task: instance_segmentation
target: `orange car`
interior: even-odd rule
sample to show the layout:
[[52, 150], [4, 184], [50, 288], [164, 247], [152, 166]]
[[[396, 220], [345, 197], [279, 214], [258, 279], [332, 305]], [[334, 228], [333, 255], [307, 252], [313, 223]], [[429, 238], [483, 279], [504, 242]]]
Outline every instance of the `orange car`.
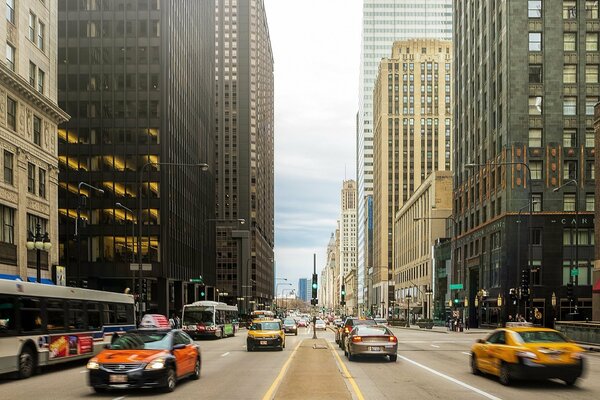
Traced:
[[87, 365], [90, 386], [97, 392], [102, 392], [108, 389], [159, 387], [168, 392], [173, 391], [178, 380], [187, 377], [197, 380], [200, 376], [201, 362], [200, 349], [189, 336], [180, 330], [162, 329], [139, 329], [130, 331], [116, 339], [110, 347], [104, 350], [95, 357], [91, 358]]

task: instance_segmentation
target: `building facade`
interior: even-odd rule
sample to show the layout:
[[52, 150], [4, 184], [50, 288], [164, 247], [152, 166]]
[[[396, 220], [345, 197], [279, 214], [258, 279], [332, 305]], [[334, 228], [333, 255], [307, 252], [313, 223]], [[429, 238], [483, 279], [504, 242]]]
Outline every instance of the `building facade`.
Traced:
[[6, 2], [6, 6], [0, 9], [0, 40], [6, 48], [6, 60], [0, 64], [0, 167], [3, 172], [0, 178], [0, 277], [12, 279], [37, 280], [36, 250], [28, 250], [26, 246], [29, 234], [36, 234], [36, 229], [39, 225], [41, 235], [47, 234], [50, 247], [48, 251], [42, 251], [40, 266], [42, 283], [52, 278], [52, 268], [58, 264], [58, 177], [57, 126], [70, 118], [57, 104], [57, 83], [56, 79], [57, 51], [57, 1], [49, 0], [45, 2]]
[[[595, 246], [595, 255], [594, 268], [592, 278], [593, 285], [592, 314], [592, 321], [600, 321], [600, 246]], [[600, 103], [597, 103], [595, 107], [595, 118], [594, 122], [595, 142], [595, 150], [596, 152], [600, 151]], [[600, 243], [600, 207], [595, 208], [595, 218], [594, 222], [595, 226], [595, 238], [594, 243]], [[596, 194], [595, 203], [600, 205], [600, 188], [597, 186], [600, 185], [600, 181], [596, 181]], [[600, 169], [600, 158], [595, 158], [596, 168]]]
[[312, 284], [311, 279], [307, 278], [300, 278], [298, 282], [298, 298], [303, 301], [306, 302], [310, 302], [310, 301], [312, 294]]
[[363, 0], [362, 32], [359, 86], [359, 110], [357, 120], [357, 135], [356, 146], [358, 202], [357, 241], [358, 288], [360, 301], [364, 302], [372, 288], [364, 285], [370, 285], [373, 279], [372, 244], [369, 240], [373, 234], [371, 230], [373, 223], [372, 216], [369, 212], [370, 208], [368, 202], [372, 201], [373, 189], [373, 151], [374, 147], [373, 138], [374, 133], [373, 122], [373, 92], [381, 59], [390, 56], [393, 42], [412, 38], [445, 39], [449, 41], [452, 37], [452, 0]]
[[[60, 126], [58, 137], [60, 176], [59, 201], [60, 239], [60, 263], [67, 266], [68, 284], [122, 293], [127, 288], [142, 295], [142, 311], [153, 311], [165, 314], [180, 311], [183, 304], [198, 299], [197, 285], [189, 281], [202, 277], [205, 283], [215, 285], [214, 234], [204, 221], [214, 215], [214, 137], [212, 132], [214, 87], [214, 7], [205, 2], [185, 1], [98, 1], [76, 2], [60, 0], [58, 4], [58, 61], [59, 103], [73, 118]], [[144, 263], [142, 289], [133, 280], [139, 273], [138, 261]], [[82, 216], [75, 236], [76, 216]], [[206, 162], [211, 169], [204, 171], [199, 165]]]
[[452, 153], [451, 144], [451, 72], [452, 46], [450, 41], [431, 39], [412, 39], [394, 42], [391, 57], [381, 59], [378, 77], [373, 94], [374, 166], [373, 212], [374, 216], [373, 231], [373, 288], [375, 304], [387, 315], [388, 303], [394, 300], [393, 278], [392, 271], [393, 261], [394, 220], [395, 214], [434, 170], [450, 170]]
[[347, 180], [343, 182], [341, 193], [340, 239], [340, 257], [339, 261], [340, 265], [340, 285], [344, 282], [347, 275], [352, 271], [356, 269], [356, 260], [357, 256], [356, 249], [356, 236], [357, 228], [356, 221], [357, 213], [356, 182], [353, 180]]
[[[273, 57], [264, 0], [217, 0], [216, 5], [216, 30], [215, 34], [216, 52], [216, 106], [217, 112], [215, 129], [216, 145], [215, 173], [216, 178], [217, 283], [219, 289], [230, 294], [222, 299], [238, 306], [243, 313], [261, 304], [268, 305], [273, 297], [274, 279], [274, 94]], [[239, 218], [245, 219], [247, 228], [241, 229], [233, 223]]]
[[[455, 74], [454, 143], [456, 150], [454, 162], [454, 213], [457, 223], [453, 254], [454, 263], [452, 283], [463, 283], [464, 288], [457, 297], [469, 299], [467, 312], [472, 326], [476, 323], [494, 325], [517, 313], [523, 314], [533, 323], [550, 325], [553, 319], [582, 319], [591, 317], [591, 265], [594, 257], [593, 222], [595, 179], [594, 154], [593, 109], [599, 94], [598, 3], [594, 1], [454, 1], [454, 64]], [[530, 296], [498, 304], [498, 297], [507, 299], [510, 288], [520, 289], [523, 275], [529, 280]], [[574, 284], [574, 299], [567, 299], [567, 284]], [[555, 308], [551, 301], [553, 293], [557, 299]], [[484, 300], [480, 293], [489, 293]]]

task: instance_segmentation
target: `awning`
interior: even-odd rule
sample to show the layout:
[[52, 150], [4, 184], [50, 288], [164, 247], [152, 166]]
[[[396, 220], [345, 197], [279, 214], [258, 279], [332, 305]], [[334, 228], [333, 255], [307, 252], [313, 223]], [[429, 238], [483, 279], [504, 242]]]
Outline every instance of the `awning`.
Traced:
[[[41, 283], [44, 284], [54, 285], [54, 283], [52, 280], [45, 278], [41, 278]], [[28, 277], [28, 282], [37, 282], [37, 279], [34, 277]]]
[[593, 286], [593, 292], [596, 293], [600, 293], [600, 277], [595, 283]]
[[0, 274], [0, 279], [13, 280], [15, 280], [22, 281], [21, 277], [18, 275], [4, 274]]

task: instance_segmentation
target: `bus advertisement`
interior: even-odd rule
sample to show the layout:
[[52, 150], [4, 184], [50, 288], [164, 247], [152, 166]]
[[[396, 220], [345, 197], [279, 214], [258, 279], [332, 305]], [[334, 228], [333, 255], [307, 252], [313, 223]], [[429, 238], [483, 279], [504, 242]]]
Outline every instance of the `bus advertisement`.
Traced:
[[211, 301], [199, 301], [183, 306], [182, 328], [187, 334], [193, 338], [204, 337], [214, 337], [221, 338], [229, 336], [234, 336], [238, 328], [238, 310], [237, 306], [231, 306], [224, 303]]

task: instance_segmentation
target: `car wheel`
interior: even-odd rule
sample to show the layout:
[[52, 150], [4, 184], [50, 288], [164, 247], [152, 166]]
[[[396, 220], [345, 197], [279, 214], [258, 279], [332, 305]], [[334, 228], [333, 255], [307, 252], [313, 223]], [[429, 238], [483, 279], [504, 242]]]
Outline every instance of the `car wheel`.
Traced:
[[573, 377], [575, 378], [571, 378], [563, 379], [563, 380], [567, 386], [571, 386], [575, 385], [578, 379], [577, 377]]
[[356, 356], [351, 353], [349, 349], [348, 351], [348, 360], [351, 361], [355, 361], [356, 357]]
[[389, 355], [390, 362], [396, 362], [397, 360], [397, 355]]
[[481, 371], [479, 369], [477, 365], [477, 360], [475, 355], [473, 353], [471, 356], [471, 370], [472, 374], [477, 375], [481, 375]]
[[201, 363], [199, 358], [197, 358], [195, 362], [194, 372], [193, 373], [191, 377], [194, 380], [198, 380], [200, 377]]
[[28, 378], [33, 375], [36, 367], [36, 363], [34, 354], [30, 347], [26, 346], [21, 352], [18, 359], [19, 363], [18, 368], [18, 376], [20, 379], [24, 379]]
[[169, 367], [167, 371], [167, 378], [165, 387], [163, 388], [164, 392], [172, 392], [174, 391], [176, 386], [177, 380], [176, 374], [174, 368], [170, 367]]
[[248, 352], [252, 352], [254, 349], [252, 345], [251, 344], [247, 344], [247, 350]]
[[297, 330], [295, 333], [295, 336], [299, 335], [298, 334]]
[[511, 379], [509, 369], [507, 364], [503, 362], [501, 365], [500, 370], [500, 374], [499, 379], [502, 384], [506, 386], [510, 385], [511, 381]]

